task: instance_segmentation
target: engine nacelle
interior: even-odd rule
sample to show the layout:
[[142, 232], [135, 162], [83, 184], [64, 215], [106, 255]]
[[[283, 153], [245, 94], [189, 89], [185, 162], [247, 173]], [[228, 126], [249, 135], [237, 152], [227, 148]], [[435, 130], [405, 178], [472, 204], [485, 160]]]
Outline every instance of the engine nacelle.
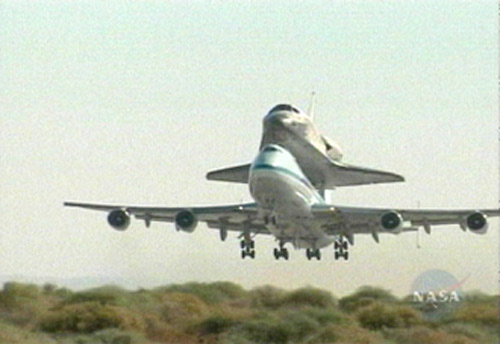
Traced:
[[183, 210], [179, 212], [178, 212], [175, 217], [175, 225], [177, 230], [181, 230], [190, 233], [192, 233], [195, 229], [198, 223], [198, 221], [196, 215], [191, 211], [187, 210]]
[[488, 223], [487, 216], [484, 214], [480, 212], [473, 212], [466, 217], [464, 223], [466, 227], [467, 228], [472, 232], [478, 234], [485, 234], [487, 231], [488, 227]]
[[123, 231], [127, 229], [129, 227], [130, 223], [130, 215], [126, 211], [119, 209], [110, 212], [107, 219], [110, 226], [117, 230]]
[[386, 230], [393, 232], [399, 232], [403, 226], [403, 222], [404, 222], [403, 218], [400, 213], [399, 213], [395, 211], [389, 211], [382, 215], [380, 219], [380, 224], [383, 229]]

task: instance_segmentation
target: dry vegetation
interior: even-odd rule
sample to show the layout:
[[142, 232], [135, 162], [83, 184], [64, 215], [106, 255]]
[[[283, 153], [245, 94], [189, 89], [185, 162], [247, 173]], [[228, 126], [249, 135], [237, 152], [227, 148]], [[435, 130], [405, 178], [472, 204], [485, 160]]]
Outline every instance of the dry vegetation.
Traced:
[[344, 298], [338, 299], [326, 291], [309, 287], [287, 292], [270, 286], [259, 287], [249, 291], [229, 282], [193, 283], [163, 287], [150, 290], [129, 291], [116, 287], [108, 286], [80, 292], [75, 292], [52, 285], [39, 286], [7, 282], [0, 292], [0, 343], [40, 344], [45, 343], [84, 344], [209, 343], [239, 344], [264, 343], [408, 344], [493, 344], [499, 342], [498, 297], [471, 293], [451, 312], [437, 319], [429, 320], [408, 298], [400, 300], [384, 289], [365, 287]]

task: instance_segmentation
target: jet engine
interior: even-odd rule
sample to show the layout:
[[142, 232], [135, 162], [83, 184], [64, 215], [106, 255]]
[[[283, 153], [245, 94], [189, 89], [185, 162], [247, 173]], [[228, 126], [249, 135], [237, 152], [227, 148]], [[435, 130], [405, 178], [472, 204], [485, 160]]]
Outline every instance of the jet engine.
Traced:
[[400, 231], [403, 225], [403, 218], [400, 213], [399, 213], [395, 211], [389, 211], [381, 216], [380, 222], [381, 226], [384, 230], [387, 230], [392, 232], [396, 232]]
[[198, 221], [196, 215], [191, 211], [187, 210], [183, 210], [179, 212], [178, 212], [175, 217], [175, 225], [177, 230], [181, 230], [190, 233], [192, 233], [195, 229], [197, 225]]
[[470, 214], [465, 218], [465, 224], [466, 228], [467, 228], [474, 233], [479, 234], [484, 234], [487, 232], [488, 226], [487, 216], [484, 214], [480, 212], [474, 212]]
[[123, 231], [127, 229], [129, 227], [130, 223], [130, 215], [125, 211], [121, 209], [117, 209], [110, 212], [107, 219], [110, 226], [117, 230]]

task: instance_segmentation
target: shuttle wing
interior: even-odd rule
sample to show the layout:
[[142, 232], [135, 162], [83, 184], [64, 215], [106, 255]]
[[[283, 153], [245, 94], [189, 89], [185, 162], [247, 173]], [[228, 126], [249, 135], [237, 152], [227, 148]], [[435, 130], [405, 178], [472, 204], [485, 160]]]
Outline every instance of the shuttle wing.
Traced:
[[[293, 150], [295, 154], [294, 155], [301, 169], [315, 187], [319, 189], [333, 189], [337, 187], [384, 183], [400, 182], [405, 181], [403, 177], [394, 173], [367, 168], [350, 165], [335, 161], [331, 159], [307, 142], [294, 144]], [[224, 181], [229, 182], [244, 183], [248, 182], [250, 164], [243, 165], [226, 168], [209, 172], [206, 176], [208, 180]]]

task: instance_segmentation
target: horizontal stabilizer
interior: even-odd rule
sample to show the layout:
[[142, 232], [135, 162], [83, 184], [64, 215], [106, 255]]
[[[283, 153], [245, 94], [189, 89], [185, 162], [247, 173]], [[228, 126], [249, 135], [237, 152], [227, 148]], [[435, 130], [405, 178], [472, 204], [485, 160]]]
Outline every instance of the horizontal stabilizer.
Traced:
[[246, 164], [244, 165], [236, 166], [213, 171], [207, 173], [206, 178], [209, 180], [224, 181], [228, 182], [243, 183], [248, 183], [249, 175], [249, 171], [251, 164]]

